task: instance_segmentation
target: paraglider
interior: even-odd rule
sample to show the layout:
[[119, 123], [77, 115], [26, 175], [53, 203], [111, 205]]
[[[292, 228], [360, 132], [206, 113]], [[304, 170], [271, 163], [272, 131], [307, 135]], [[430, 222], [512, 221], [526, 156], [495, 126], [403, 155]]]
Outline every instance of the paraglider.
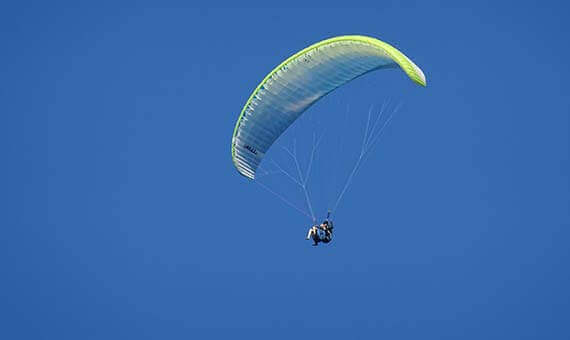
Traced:
[[[269, 73], [254, 90], [245, 104], [239, 116], [234, 129], [231, 146], [232, 161], [240, 174], [252, 180], [256, 179], [257, 172], [266, 154], [277, 139], [312, 105], [327, 94], [356, 78], [373, 71], [395, 68], [401, 68], [413, 82], [426, 87], [426, 79], [420, 68], [401, 52], [389, 44], [374, 38], [360, 35], [346, 35], [323, 40], [300, 51], [285, 60]], [[305, 176], [299, 168], [298, 175], [294, 178], [283, 170], [304, 192], [311, 219], [316, 221], [307, 190], [307, 183], [313, 159], [311, 154], [311, 162]], [[308, 237], [319, 242], [328, 243], [332, 238], [332, 222], [329, 229], [326, 224], [311, 228]], [[321, 139], [313, 140], [313, 153]], [[354, 175], [354, 170], [349, 179]]]
[[330, 212], [329, 212], [326, 219], [320, 225], [316, 225], [310, 228], [308, 233], [306, 237], [307, 240], [313, 240], [313, 246], [317, 246], [321, 242], [326, 244], [332, 241], [333, 231], [334, 228], [332, 220], [329, 220]]

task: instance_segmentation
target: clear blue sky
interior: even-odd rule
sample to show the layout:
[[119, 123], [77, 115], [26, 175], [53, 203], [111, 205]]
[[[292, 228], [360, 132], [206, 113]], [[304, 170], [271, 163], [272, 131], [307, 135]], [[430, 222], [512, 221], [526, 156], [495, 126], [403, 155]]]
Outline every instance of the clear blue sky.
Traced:
[[[0, 5], [0, 132], [2, 156], [2, 236], [0, 240], [0, 339], [300, 339], [313, 337], [336, 339], [570, 339], [569, 85], [568, 6], [562, 2], [501, 2], [377, 2], [377, 8], [194, 8], [187, 1], [135, 2], [22, 2]], [[367, 75], [322, 105], [338, 102], [338, 115], [346, 103], [364, 107], [384, 101], [384, 93], [406, 104], [350, 190], [338, 216], [338, 234], [331, 246], [313, 248], [304, 239], [306, 220], [236, 172], [230, 158], [230, 142], [235, 121], [247, 97], [264, 75], [290, 54], [321, 39], [344, 34], [367, 34], [394, 44], [421, 66], [429, 80], [427, 88], [417, 87], [397, 70]]]

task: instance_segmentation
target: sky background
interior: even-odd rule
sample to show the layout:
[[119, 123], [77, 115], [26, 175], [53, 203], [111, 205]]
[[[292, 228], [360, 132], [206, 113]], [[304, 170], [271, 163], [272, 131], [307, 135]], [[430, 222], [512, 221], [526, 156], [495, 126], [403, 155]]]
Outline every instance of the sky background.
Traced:
[[[569, 81], [568, 6], [563, 2], [427, 2], [376, 2], [375, 7], [328, 3], [323, 7], [206, 8], [190, 2], [18, 2], [0, 4], [0, 149], [2, 155], [0, 265], [0, 339], [287, 339], [324, 337], [334, 339], [570, 339], [570, 282]], [[326, 247], [312, 247], [304, 238], [309, 221], [260, 187], [240, 176], [231, 163], [230, 144], [235, 121], [248, 96], [265, 74], [291, 54], [321, 39], [344, 34], [366, 34], [389, 42], [411, 57], [426, 73], [428, 87], [417, 87], [399, 70], [372, 73], [329, 96], [310, 110], [341, 116], [347, 104], [360, 122], [368, 107], [392, 98], [404, 104], [338, 210], [335, 241]], [[346, 139], [360, 137], [356, 128]]]

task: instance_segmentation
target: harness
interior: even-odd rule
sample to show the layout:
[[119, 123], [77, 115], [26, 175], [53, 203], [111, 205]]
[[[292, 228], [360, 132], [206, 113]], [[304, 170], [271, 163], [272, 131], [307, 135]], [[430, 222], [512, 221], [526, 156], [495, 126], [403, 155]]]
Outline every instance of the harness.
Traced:
[[328, 242], [332, 241], [333, 235], [333, 226], [332, 221], [331, 221], [327, 219], [328, 225], [327, 230], [324, 229], [317, 225], [316, 234], [318, 241], [325, 243], [330, 243]]

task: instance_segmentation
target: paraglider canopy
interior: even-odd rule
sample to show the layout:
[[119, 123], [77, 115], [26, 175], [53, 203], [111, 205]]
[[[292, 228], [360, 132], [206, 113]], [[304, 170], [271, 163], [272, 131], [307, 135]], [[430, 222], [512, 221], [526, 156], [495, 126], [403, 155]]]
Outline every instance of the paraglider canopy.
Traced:
[[255, 89], [244, 106], [235, 126], [232, 141], [232, 159], [235, 166], [241, 174], [251, 179], [255, 178], [256, 171], [266, 153], [279, 136], [306, 110], [319, 99], [335, 89], [360, 76], [372, 71], [389, 68], [400, 68], [417, 84], [426, 86], [426, 79], [421, 69], [402, 53], [391, 45], [371, 37], [356, 35], [348, 35], [327, 39], [312, 45], [298, 52], [281, 63], [267, 75]]

